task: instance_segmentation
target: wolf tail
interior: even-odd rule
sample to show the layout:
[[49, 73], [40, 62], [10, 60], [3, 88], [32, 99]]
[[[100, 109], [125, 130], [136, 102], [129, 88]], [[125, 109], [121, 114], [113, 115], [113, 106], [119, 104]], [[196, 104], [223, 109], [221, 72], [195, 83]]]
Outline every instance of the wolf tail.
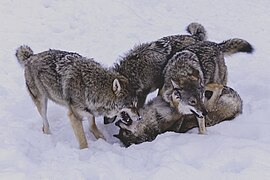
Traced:
[[226, 55], [231, 55], [240, 52], [251, 53], [255, 50], [254, 49], [251, 44], [244, 40], [242, 39], [235, 38], [231, 39], [224, 41], [218, 45], [221, 47], [221, 51]]
[[33, 55], [33, 51], [32, 50], [29, 46], [23, 45], [24, 46], [20, 46], [16, 51], [16, 56], [18, 60], [19, 63], [23, 66], [25, 65], [29, 57], [31, 57]]
[[205, 28], [201, 24], [194, 22], [192, 23], [190, 23], [187, 27], [186, 29], [189, 34], [190, 32], [190, 34], [199, 38], [199, 40], [203, 41], [207, 39], [207, 36]]

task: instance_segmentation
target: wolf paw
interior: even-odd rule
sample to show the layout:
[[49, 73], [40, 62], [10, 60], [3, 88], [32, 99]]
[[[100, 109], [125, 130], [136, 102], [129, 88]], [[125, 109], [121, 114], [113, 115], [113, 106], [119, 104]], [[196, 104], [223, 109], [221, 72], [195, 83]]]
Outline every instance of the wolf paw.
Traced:
[[42, 127], [42, 130], [44, 134], [51, 134], [51, 132], [49, 128]]

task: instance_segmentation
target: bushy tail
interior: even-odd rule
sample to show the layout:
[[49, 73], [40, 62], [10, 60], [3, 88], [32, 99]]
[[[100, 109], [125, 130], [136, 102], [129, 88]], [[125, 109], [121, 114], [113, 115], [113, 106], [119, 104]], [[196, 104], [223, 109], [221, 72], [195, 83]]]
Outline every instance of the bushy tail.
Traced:
[[223, 53], [226, 55], [231, 55], [239, 52], [252, 53], [254, 50], [251, 44], [244, 40], [242, 39], [235, 38], [227, 40], [219, 44]]
[[207, 36], [205, 28], [201, 24], [194, 22], [192, 23], [190, 23], [187, 27], [186, 29], [188, 33], [192, 34], [190, 35], [196, 36], [200, 39], [199, 40], [203, 41], [207, 39]]
[[23, 67], [26, 63], [28, 58], [32, 56], [33, 55], [33, 51], [32, 50], [29, 46], [23, 45], [24, 46], [20, 46], [16, 51], [16, 56], [18, 60], [18, 61]]

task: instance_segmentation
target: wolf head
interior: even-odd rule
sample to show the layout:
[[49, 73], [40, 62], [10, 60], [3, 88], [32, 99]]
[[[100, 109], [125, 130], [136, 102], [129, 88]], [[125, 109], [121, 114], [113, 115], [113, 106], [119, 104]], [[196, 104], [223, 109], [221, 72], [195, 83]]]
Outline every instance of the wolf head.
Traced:
[[180, 85], [178, 84], [173, 80], [171, 80], [171, 82], [173, 87], [173, 91], [171, 95], [171, 103], [173, 107], [177, 109], [180, 114], [193, 114], [198, 118], [203, 118], [207, 113], [203, 103], [204, 99], [204, 89], [202, 85], [198, 83], [197, 84], [197, 80], [193, 80], [191, 79], [186, 81]]
[[207, 115], [207, 111], [204, 105], [204, 88], [200, 84], [196, 83], [196, 79], [195, 81], [186, 81], [182, 87], [177, 85], [172, 79], [172, 83], [174, 88], [171, 97], [172, 106], [177, 109], [180, 114], [185, 115], [193, 114], [195, 115], [199, 125], [199, 134], [204, 134], [206, 133], [205, 120], [205, 116]]
[[113, 104], [116, 108], [115, 110], [110, 112], [110, 114], [106, 115], [110, 118], [111, 118], [115, 116], [120, 116], [128, 122], [130, 120], [136, 121], [136, 120], [140, 119], [140, 117], [137, 105], [138, 99], [135, 92], [132, 91], [128, 89], [128, 80], [124, 77], [119, 77], [116, 79], [114, 79], [112, 86], [112, 90], [115, 95], [115, 103]]
[[204, 79], [200, 64], [198, 57], [194, 53], [190, 51], [184, 50], [185, 51], [178, 52], [170, 59], [164, 70], [165, 82], [161, 92], [160, 92], [165, 101], [170, 103], [172, 107], [178, 109], [179, 113], [183, 115], [188, 114], [194, 114], [198, 117], [203, 117], [206, 113], [203, 103], [204, 99]]
[[125, 121], [120, 120], [115, 123], [115, 125], [119, 127], [120, 129], [118, 134], [117, 134], [113, 136], [117, 138], [125, 145], [123, 146], [128, 147], [132, 144], [138, 144], [149, 141], [153, 141], [159, 133], [158, 126], [155, 124], [151, 124], [151, 119], [149, 122], [149, 119], [143, 119], [139, 121], [132, 121], [132, 123], [127, 124], [123, 122]]
[[130, 121], [128, 123], [121, 118], [116, 124], [120, 129], [118, 134], [114, 136], [121, 140], [122, 143], [126, 146], [133, 144], [138, 144], [147, 141], [151, 141], [155, 139], [157, 135], [163, 133], [177, 121], [178, 121], [181, 117], [175, 108], [171, 108], [169, 103], [164, 101], [161, 96], [157, 96], [149, 102], [140, 110], [140, 114], [142, 115], [142, 119], [138, 121]]

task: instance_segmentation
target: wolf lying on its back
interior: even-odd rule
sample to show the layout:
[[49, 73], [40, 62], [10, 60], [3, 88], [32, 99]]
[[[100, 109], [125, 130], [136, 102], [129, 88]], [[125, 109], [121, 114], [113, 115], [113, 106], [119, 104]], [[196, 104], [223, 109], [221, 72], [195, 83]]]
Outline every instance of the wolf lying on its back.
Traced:
[[104, 138], [101, 132], [97, 129], [94, 116], [103, 115], [111, 117], [116, 115], [123, 110], [133, 118], [139, 118], [136, 106], [137, 101], [135, 98], [135, 94], [131, 94], [131, 92], [128, 88], [128, 80], [123, 76], [116, 72], [104, 68], [92, 59], [85, 58], [76, 53], [55, 50], [51, 50], [36, 54], [27, 46], [22, 46], [17, 49], [16, 55], [19, 62], [21, 64], [25, 67], [25, 78], [27, 89], [39, 112], [42, 117], [43, 123], [43, 130], [46, 134], [50, 133], [46, 112], [47, 112], [47, 100], [49, 99], [68, 108], [69, 112], [69, 117], [76, 137], [79, 143], [81, 149], [88, 147], [82, 124], [82, 116], [87, 116], [90, 124], [90, 130], [97, 138], [101, 137]]
[[125, 122], [129, 122], [128, 120], [122, 119], [116, 122], [116, 124], [120, 129], [118, 134], [114, 136], [120, 139], [123, 144], [127, 147], [133, 144], [137, 144], [148, 141], [151, 141], [155, 139], [157, 135], [166, 132], [168, 128], [170, 128], [175, 122], [180, 121], [182, 122], [181, 116], [175, 108], [171, 108], [169, 104], [163, 100], [160, 96], [158, 96], [148, 103], [142, 108], [140, 110], [140, 114], [142, 115], [142, 119], [139, 121], [135, 121], [130, 124], [126, 124]]
[[[142, 116], [142, 120], [134, 122], [130, 124], [125, 124], [126, 120], [119, 120], [116, 124], [120, 129], [118, 134], [114, 136], [120, 139], [123, 144], [127, 147], [133, 144], [139, 144], [148, 141], [153, 141], [158, 135], [163, 133], [167, 131], [182, 132], [186, 132], [188, 130], [198, 126], [197, 120], [194, 115], [181, 115], [175, 108], [171, 108], [170, 104], [163, 100], [162, 96], [158, 96], [144, 106], [145, 107], [139, 111]], [[237, 92], [230, 88], [226, 86], [215, 84], [210, 84], [206, 87], [207, 91], [205, 104], [208, 114], [205, 118], [206, 120], [206, 124], [209, 126], [222, 122], [222, 121], [232, 119], [242, 112], [242, 101], [240, 97]], [[180, 98], [179, 94], [175, 90], [171, 98], [176, 99]]]

